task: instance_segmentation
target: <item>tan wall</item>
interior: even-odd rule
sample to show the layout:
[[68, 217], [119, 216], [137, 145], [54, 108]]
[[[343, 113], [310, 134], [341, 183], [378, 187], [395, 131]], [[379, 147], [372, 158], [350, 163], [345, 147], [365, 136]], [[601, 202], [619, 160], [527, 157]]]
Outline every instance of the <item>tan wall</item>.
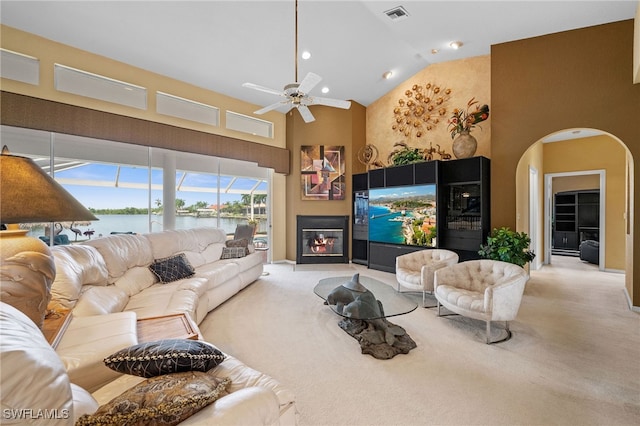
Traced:
[[[619, 142], [609, 136], [604, 135], [561, 142], [544, 144], [544, 173], [554, 173], [605, 170], [606, 193], [605, 220], [605, 269], [624, 270], [625, 266], [625, 174], [626, 150]], [[584, 180], [579, 187], [568, 189], [590, 189], [599, 187], [599, 182]], [[553, 189], [557, 189], [555, 179]]]
[[[516, 222], [516, 169], [520, 159], [528, 148], [543, 137], [563, 129], [580, 128], [595, 128], [609, 133], [620, 139], [628, 148], [633, 158], [640, 158], [640, 127], [638, 123], [638, 107], [640, 103], [640, 86], [632, 83], [633, 20], [619, 22], [559, 33], [492, 46], [491, 61], [492, 121], [491, 133], [492, 187], [491, 194], [492, 226], [514, 226]], [[633, 274], [627, 268], [626, 287], [634, 305], [640, 306], [640, 283], [633, 282]], [[639, 229], [638, 215], [634, 215], [626, 238], [631, 240], [631, 253], [640, 253], [640, 238], [633, 238], [633, 229]], [[633, 178], [633, 198], [638, 199], [640, 192], [639, 177], [636, 173]], [[640, 256], [633, 255], [632, 269], [640, 268]], [[570, 157], [565, 159], [566, 165], [573, 161]]]
[[[306, 124], [295, 110], [287, 114], [287, 147], [291, 152], [292, 161], [291, 172], [286, 179], [286, 207], [287, 213], [286, 258], [290, 260], [296, 260], [296, 215], [351, 215], [352, 209], [352, 186], [351, 177], [354, 171], [355, 154], [354, 147], [362, 146], [362, 135], [364, 135], [364, 124], [365, 108], [353, 101], [349, 110], [318, 106], [313, 107], [312, 111], [316, 121]], [[346, 195], [344, 200], [319, 201], [302, 200], [300, 166], [301, 162], [300, 149], [304, 145], [336, 145], [345, 147], [346, 189]]]
[[[393, 143], [402, 142], [412, 147], [423, 149], [438, 145], [444, 151], [452, 155], [452, 139], [447, 128], [447, 122], [454, 108], [466, 109], [467, 102], [474, 97], [482, 104], [488, 104], [491, 110], [491, 88], [490, 83], [491, 63], [490, 56], [486, 55], [444, 63], [432, 64], [400, 84], [395, 88], [368, 106], [366, 114], [366, 139], [368, 144], [373, 144], [379, 151], [379, 160], [387, 166], [388, 154], [394, 150]], [[391, 128], [395, 123], [394, 109], [400, 99], [407, 99], [404, 93], [415, 85], [423, 85], [430, 83], [452, 90], [447, 106], [448, 112], [431, 131], [426, 131], [419, 139], [413, 132], [409, 137]], [[491, 157], [490, 143], [491, 139], [491, 111], [488, 121], [480, 123], [480, 128], [473, 129], [471, 134], [478, 140], [478, 147], [475, 155]], [[441, 159], [437, 155], [433, 159]]]
[[552, 183], [553, 194], [560, 192], [593, 189], [599, 189], [600, 182], [599, 181], [599, 175], [589, 174], [591, 175], [564, 176], [554, 177]]
[[634, 65], [633, 73], [634, 77], [634, 83], [640, 83], [640, 1], [638, 1], [638, 5], [634, 21], [635, 24], [634, 37], [633, 57]]
[[[209, 133], [224, 135], [278, 147], [285, 147], [285, 117], [282, 113], [271, 112], [259, 117], [274, 123], [274, 138], [267, 138], [236, 131], [225, 129], [225, 111], [229, 110], [250, 116], [260, 107], [202, 88], [75, 48], [0, 24], [0, 44], [3, 48], [38, 58], [40, 62], [40, 85], [36, 86], [8, 79], [0, 79], [2, 90], [89, 108], [177, 126]], [[61, 64], [146, 88], [148, 101], [147, 110], [124, 106], [68, 93], [57, 91], [54, 85], [54, 63]], [[155, 92], [160, 91], [220, 108], [220, 127], [212, 126], [156, 113]]]

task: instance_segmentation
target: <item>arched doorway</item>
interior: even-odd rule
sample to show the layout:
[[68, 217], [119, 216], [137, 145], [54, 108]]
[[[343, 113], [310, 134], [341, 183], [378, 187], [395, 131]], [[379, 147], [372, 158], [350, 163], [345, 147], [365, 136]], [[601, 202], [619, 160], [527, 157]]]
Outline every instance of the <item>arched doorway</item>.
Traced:
[[[538, 241], [536, 247], [532, 247], [540, 257], [541, 263], [547, 264], [552, 262], [551, 250], [553, 238], [551, 220], [553, 219], [552, 200], [553, 190], [548, 183], [555, 177], [591, 175], [596, 176], [597, 188], [601, 191], [600, 238], [601, 244], [599, 270], [626, 273], [632, 262], [626, 262], [633, 230], [630, 224], [632, 216], [633, 195], [629, 185], [633, 180], [633, 158], [624, 143], [614, 135], [595, 129], [563, 129], [548, 135], [533, 143], [520, 159], [516, 173], [516, 229], [528, 233], [533, 232], [532, 241]], [[537, 179], [537, 184], [532, 184], [531, 179]], [[633, 286], [627, 283], [627, 292]]]

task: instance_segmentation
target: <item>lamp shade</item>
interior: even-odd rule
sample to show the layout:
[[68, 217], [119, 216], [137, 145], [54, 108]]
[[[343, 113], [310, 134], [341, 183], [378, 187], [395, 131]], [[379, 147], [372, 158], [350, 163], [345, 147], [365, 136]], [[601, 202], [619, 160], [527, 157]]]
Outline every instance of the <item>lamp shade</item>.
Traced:
[[34, 162], [28, 158], [9, 154], [5, 145], [0, 156], [0, 223], [6, 224], [44, 222], [92, 220], [99, 220], [90, 211], [81, 204], [67, 191], [47, 174]]

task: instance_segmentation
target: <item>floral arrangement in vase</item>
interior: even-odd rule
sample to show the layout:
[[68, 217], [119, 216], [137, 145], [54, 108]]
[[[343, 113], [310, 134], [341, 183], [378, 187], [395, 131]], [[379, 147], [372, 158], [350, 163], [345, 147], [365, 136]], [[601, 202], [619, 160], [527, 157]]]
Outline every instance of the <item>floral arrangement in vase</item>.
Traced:
[[468, 133], [479, 123], [488, 119], [489, 115], [489, 108], [487, 104], [479, 106], [479, 102], [472, 97], [468, 102], [465, 110], [456, 108], [448, 122], [448, 128], [450, 131], [452, 139], [456, 136], [465, 132]]

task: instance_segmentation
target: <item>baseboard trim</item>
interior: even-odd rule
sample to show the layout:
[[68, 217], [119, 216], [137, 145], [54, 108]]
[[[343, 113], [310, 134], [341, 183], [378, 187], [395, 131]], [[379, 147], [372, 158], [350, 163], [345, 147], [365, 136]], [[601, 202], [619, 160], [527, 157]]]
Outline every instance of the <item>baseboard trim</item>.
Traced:
[[626, 286], [623, 290], [628, 303], [629, 308], [631, 311], [640, 313], [640, 306], [633, 306], [631, 298], [628, 292]]

